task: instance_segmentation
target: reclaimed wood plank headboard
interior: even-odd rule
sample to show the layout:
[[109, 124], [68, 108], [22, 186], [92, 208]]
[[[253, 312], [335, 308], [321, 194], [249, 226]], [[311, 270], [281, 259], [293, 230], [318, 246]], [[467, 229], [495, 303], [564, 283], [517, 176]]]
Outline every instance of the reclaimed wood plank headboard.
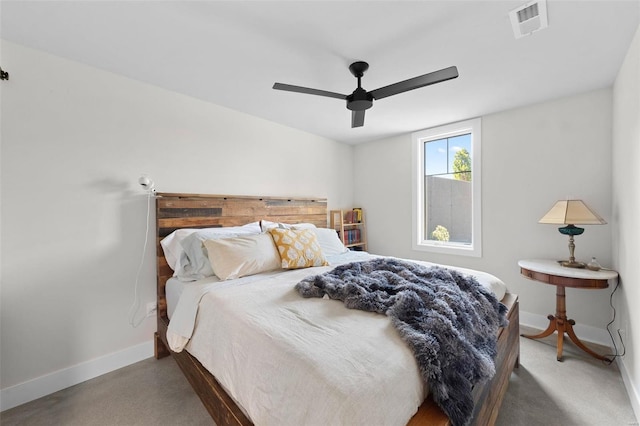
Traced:
[[174, 273], [167, 263], [160, 242], [165, 237], [178, 228], [200, 228], [238, 226], [261, 220], [288, 223], [312, 223], [319, 227], [327, 227], [327, 202], [326, 198], [300, 197], [274, 197], [218, 195], [177, 193], [156, 193], [156, 242], [157, 264], [157, 296], [159, 317], [166, 318], [167, 312], [165, 289], [166, 282]]

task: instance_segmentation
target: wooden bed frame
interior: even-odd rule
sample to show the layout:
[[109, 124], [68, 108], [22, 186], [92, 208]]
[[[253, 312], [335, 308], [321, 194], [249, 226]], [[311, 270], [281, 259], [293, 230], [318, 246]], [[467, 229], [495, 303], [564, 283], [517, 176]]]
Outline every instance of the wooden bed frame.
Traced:
[[[170, 350], [166, 338], [168, 323], [165, 289], [166, 282], [174, 274], [165, 259], [160, 240], [177, 229], [236, 226], [264, 219], [275, 222], [292, 223], [308, 222], [320, 227], [327, 227], [327, 200], [319, 198], [299, 198], [235, 196], [193, 194], [157, 193], [156, 201], [157, 299], [157, 331], [155, 335], [155, 357], [159, 359], [171, 354], [176, 361], [218, 426], [237, 425], [248, 426], [253, 424], [225, 391], [213, 375], [185, 350], [177, 354]], [[517, 295], [508, 293], [502, 301], [509, 309], [509, 327], [499, 329], [498, 342], [498, 354], [496, 360], [496, 374], [491, 381], [475, 388], [473, 392], [475, 405], [472, 425], [494, 425], [514, 367], [519, 366], [519, 307]], [[450, 420], [429, 396], [408, 425], [432, 425], [442, 426], [451, 425]]]

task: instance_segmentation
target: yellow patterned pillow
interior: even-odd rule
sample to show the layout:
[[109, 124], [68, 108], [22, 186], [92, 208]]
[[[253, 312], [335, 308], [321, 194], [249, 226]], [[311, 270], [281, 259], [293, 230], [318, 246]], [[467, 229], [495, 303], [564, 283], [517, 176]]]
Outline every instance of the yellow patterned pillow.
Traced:
[[326, 266], [328, 263], [322, 252], [317, 240], [316, 236], [312, 229], [286, 229], [274, 228], [269, 230], [279, 252], [281, 260], [281, 267], [285, 269], [294, 269], [318, 266]]

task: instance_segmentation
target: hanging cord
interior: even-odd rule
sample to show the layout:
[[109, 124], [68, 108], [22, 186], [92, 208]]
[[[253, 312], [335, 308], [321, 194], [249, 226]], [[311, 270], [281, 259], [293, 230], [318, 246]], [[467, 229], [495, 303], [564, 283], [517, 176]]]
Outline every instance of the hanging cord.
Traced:
[[132, 327], [137, 328], [147, 318], [146, 314], [136, 322], [135, 317], [140, 307], [140, 301], [138, 293], [140, 275], [147, 249], [149, 232], [150, 210], [151, 199], [155, 192], [154, 190], [149, 190], [148, 193], [147, 204], [146, 227], [142, 256], [138, 268], [134, 288], [134, 299], [129, 311], [129, 323]]
[[620, 279], [618, 278], [616, 285], [610, 296], [610, 305], [612, 309], [613, 313], [613, 317], [611, 321], [607, 324], [606, 328], [608, 332], [612, 342], [615, 352], [614, 354], [608, 354], [604, 357], [612, 357], [602, 361], [608, 365], [613, 363], [616, 358], [624, 356], [626, 352], [626, 348], [619, 328], [617, 331], [617, 333], [621, 343], [623, 350], [624, 351], [620, 354], [616, 343], [613, 335], [609, 327], [615, 322], [616, 318], [616, 310], [613, 304], [613, 297], [618, 288], [620, 283]]

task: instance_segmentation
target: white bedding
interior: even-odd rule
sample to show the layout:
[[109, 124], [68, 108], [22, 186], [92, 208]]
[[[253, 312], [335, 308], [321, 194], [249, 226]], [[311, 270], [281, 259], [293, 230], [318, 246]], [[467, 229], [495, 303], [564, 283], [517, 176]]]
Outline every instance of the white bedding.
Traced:
[[[262, 274], [228, 281], [218, 281], [212, 278], [186, 284], [172, 317], [167, 335], [170, 346], [175, 352], [185, 348], [211, 372], [241, 406], [254, 423], [260, 425], [338, 425], [405, 424], [415, 413], [426, 394], [414, 357], [386, 316], [344, 308], [343, 302], [325, 299], [304, 299], [293, 288], [305, 276], [330, 271], [336, 264], [371, 258], [367, 253], [349, 252], [329, 259], [332, 266]], [[507, 288], [500, 280], [490, 274], [455, 268], [473, 275], [501, 300]]]
[[168, 279], [165, 285], [165, 294], [167, 302], [167, 314], [170, 320], [171, 319], [184, 289], [185, 283], [174, 277]]

